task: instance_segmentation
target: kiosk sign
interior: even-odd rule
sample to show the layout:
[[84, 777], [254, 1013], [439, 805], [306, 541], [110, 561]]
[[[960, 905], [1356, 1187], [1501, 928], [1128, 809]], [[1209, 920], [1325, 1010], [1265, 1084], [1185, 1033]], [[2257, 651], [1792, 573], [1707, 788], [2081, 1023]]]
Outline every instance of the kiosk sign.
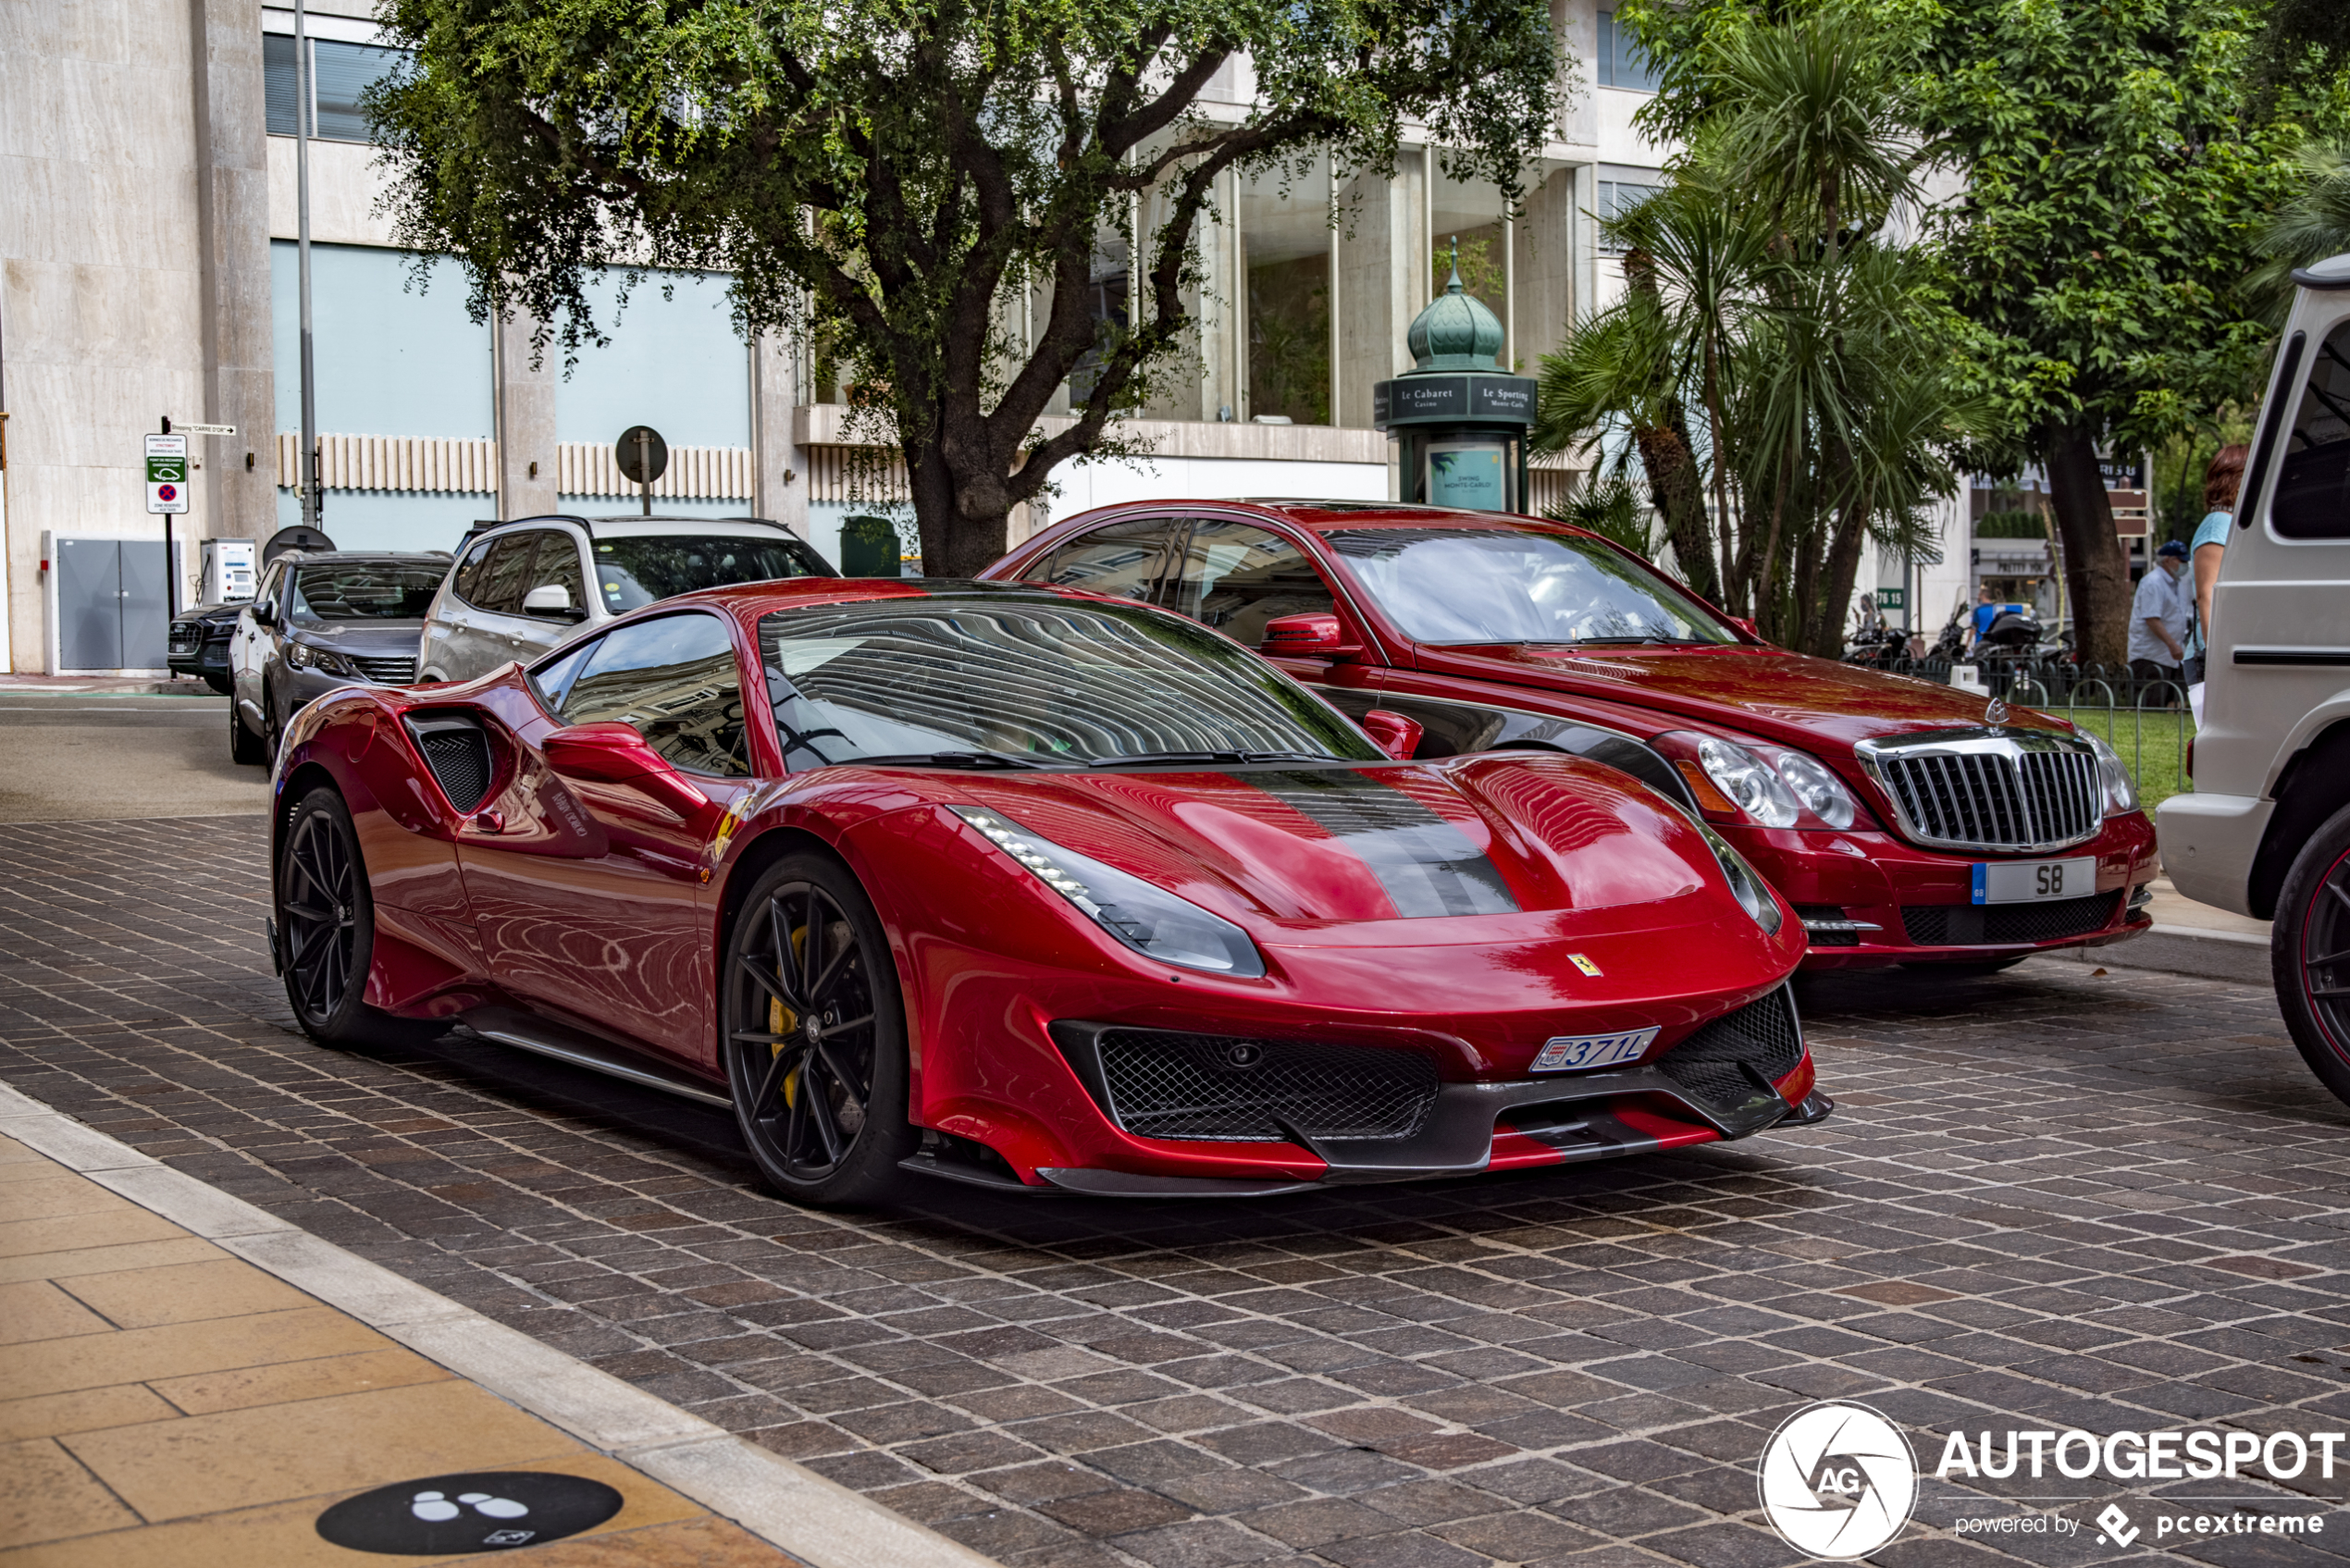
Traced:
[[189, 511], [188, 489], [189, 468], [188, 436], [181, 434], [145, 436], [144, 452], [147, 513], [182, 514]]

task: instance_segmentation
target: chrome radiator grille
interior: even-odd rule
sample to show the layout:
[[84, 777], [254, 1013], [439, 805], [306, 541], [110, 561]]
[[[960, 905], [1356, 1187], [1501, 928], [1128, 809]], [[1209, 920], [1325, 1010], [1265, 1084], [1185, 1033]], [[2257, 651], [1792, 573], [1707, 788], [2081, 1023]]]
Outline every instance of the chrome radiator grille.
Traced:
[[1891, 799], [1904, 834], [1922, 845], [1966, 849], [2035, 851], [2077, 844], [2096, 834], [2101, 820], [2103, 798], [2096, 757], [2084, 744], [2035, 733], [2030, 735], [1985, 735], [1936, 737], [1906, 744], [1862, 745], [1861, 757]]
[[405, 685], [414, 683], [416, 661], [414, 657], [395, 656], [353, 656], [353, 661], [372, 682], [387, 685]]

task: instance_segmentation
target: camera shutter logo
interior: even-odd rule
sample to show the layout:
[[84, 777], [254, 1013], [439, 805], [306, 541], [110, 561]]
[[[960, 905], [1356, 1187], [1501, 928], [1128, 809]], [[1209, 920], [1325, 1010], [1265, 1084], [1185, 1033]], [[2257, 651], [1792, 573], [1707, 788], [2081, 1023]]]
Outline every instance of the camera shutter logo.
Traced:
[[1849, 1401], [1821, 1401], [1803, 1408], [1782, 1424], [1765, 1445], [1757, 1472], [1761, 1505], [1773, 1526], [1790, 1546], [1812, 1558], [1855, 1560], [1881, 1548], [1896, 1537], [1911, 1516], [1918, 1487], [1915, 1455], [1900, 1431], [1875, 1410]]

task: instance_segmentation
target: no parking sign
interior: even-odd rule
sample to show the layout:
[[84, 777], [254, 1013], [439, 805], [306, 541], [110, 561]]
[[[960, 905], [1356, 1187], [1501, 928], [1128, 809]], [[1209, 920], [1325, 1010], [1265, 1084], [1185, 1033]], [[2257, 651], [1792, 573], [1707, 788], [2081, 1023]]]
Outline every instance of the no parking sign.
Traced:
[[187, 492], [189, 471], [188, 438], [183, 434], [149, 435], [144, 438], [145, 473], [148, 513], [185, 513], [190, 510]]

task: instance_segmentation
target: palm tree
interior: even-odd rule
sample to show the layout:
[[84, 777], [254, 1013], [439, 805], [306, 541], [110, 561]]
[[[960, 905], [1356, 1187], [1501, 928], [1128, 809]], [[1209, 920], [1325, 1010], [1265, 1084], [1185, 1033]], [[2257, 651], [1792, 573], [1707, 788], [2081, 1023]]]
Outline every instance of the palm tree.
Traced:
[[2267, 258], [2246, 279], [2245, 292], [2275, 324], [2281, 326], [2292, 296], [2291, 270], [2350, 251], [2350, 136], [2313, 137], [2301, 146], [2297, 155], [2307, 184], [2282, 206], [2253, 244], [2256, 253]]

